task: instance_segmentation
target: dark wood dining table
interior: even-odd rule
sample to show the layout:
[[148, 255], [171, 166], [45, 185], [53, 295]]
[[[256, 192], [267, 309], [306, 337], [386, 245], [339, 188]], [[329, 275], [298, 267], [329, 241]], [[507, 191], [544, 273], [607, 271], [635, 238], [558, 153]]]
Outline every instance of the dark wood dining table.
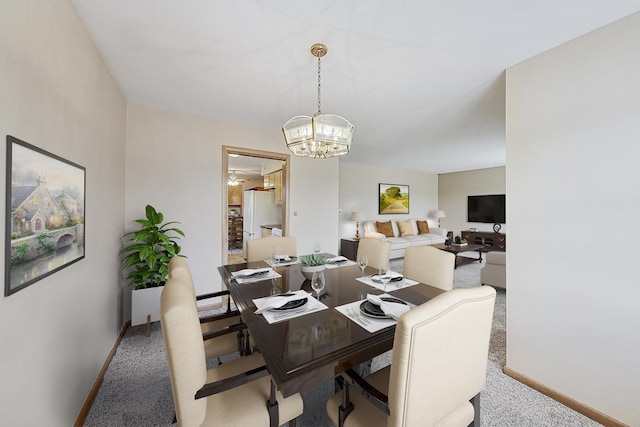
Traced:
[[[286, 397], [332, 378], [349, 368], [353, 368], [393, 348], [395, 325], [373, 333], [369, 332], [334, 308], [352, 302], [365, 299], [367, 293], [380, 294], [384, 291], [355, 280], [363, 274], [357, 265], [350, 265], [324, 270], [326, 285], [320, 296], [320, 300], [328, 309], [304, 314], [286, 321], [269, 324], [261, 314], [254, 314], [256, 307], [252, 300], [275, 294], [303, 289], [317, 296], [311, 289], [309, 280], [304, 277], [298, 264], [273, 268], [280, 274], [281, 278], [238, 284], [233, 278], [232, 273], [247, 268], [259, 268], [270, 267], [265, 261], [227, 265], [217, 268], [232, 297], [255, 344], [263, 356], [268, 369], [281, 393]], [[422, 283], [413, 286], [394, 290], [393, 285], [389, 285], [387, 293], [414, 304], [419, 305], [445, 291]], [[373, 268], [367, 268], [364, 275], [378, 273]]]

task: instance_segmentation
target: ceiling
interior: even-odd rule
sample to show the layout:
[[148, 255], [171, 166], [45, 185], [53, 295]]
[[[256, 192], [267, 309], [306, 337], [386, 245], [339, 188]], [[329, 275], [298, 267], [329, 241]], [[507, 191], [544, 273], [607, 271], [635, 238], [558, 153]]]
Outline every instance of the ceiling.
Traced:
[[263, 174], [263, 167], [271, 166], [276, 161], [262, 158], [242, 155], [238, 156], [230, 156], [228, 158], [228, 171], [236, 175], [241, 182], [245, 180], [258, 179], [262, 178]]
[[317, 108], [317, 60], [308, 51], [313, 43], [326, 43], [329, 52], [322, 60], [322, 112], [342, 115], [355, 125], [355, 135], [350, 155], [340, 161], [377, 166], [389, 166], [435, 173], [443, 173], [505, 165], [505, 68], [639, 10], [640, 0], [395, 0], [335, 0], [331, 1], [277, 0], [109, 0], [72, 0], [103, 58], [129, 103], [273, 129], [276, 133], [291, 116], [314, 114]]

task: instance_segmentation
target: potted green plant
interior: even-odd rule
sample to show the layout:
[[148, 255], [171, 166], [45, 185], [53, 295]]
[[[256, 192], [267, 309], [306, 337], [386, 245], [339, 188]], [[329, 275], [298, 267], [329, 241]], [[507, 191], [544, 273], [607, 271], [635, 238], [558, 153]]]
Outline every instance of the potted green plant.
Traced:
[[122, 263], [122, 269], [131, 269], [127, 276], [129, 283], [134, 289], [132, 293], [132, 326], [159, 320], [159, 303], [161, 291], [168, 275], [168, 262], [174, 256], [180, 256], [181, 248], [177, 240], [184, 236], [184, 232], [172, 225], [180, 223], [174, 221], [163, 223], [164, 215], [149, 204], [145, 207], [146, 218], [133, 220], [141, 226], [139, 230], [127, 232], [122, 236], [126, 241], [125, 247], [119, 253], [124, 256]]
[[326, 268], [327, 260], [324, 256], [317, 254], [313, 254], [306, 256], [302, 256], [300, 259], [300, 269], [303, 274], [306, 278], [310, 280], [314, 272], [320, 271], [324, 271]]

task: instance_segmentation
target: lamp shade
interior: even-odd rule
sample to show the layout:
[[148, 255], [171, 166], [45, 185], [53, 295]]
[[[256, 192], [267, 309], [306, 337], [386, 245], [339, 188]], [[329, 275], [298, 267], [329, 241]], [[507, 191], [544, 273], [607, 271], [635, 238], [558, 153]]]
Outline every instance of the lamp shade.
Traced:
[[350, 216], [349, 219], [349, 221], [361, 221], [365, 219], [364, 214], [360, 211], [353, 211]]
[[437, 218], [437, 219], [446, 217], [445, 212], [442, 210], [437, 210], [435, 213], [435, 218]]

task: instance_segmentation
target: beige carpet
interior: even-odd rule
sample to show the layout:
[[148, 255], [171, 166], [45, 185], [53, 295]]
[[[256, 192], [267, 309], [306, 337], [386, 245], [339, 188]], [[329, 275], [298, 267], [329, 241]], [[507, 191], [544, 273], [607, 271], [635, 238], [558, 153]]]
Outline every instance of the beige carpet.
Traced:
[[[127, 331], [109, 368], [85, 423], [88, 426], [170, 426], [173, 415], [173, 403], [160, 326], [158, 322], [152, 325], [152, 335], [147, 338], [144, 333]], [[498, 290], [490, 345], [486, 387], [481, 396], [481, 426], [516, 427], [525, 426], [539, 427], [599, 426], [599, 424], [507, 376], [501, 372], [506, 360], [506, 318], [505, 313], [506, 295], [504, 290]], [[326, 381], [302, 393], [305, 409], [297, 424], [301, 427], [314, 427], [331, 426], [326, 410], [326, 401], [333, 392], [333, 381]], [[454, 273], [454, 287], [480, 286], [480, 269], [482, 264], [474, 263], [459, 267]], [[389, 363], [391, 356], [390, 352], [373, 359], [372, 367], [374, 371]], [[401, 272], [402, 262], [394, 262], [394, 269]]]

